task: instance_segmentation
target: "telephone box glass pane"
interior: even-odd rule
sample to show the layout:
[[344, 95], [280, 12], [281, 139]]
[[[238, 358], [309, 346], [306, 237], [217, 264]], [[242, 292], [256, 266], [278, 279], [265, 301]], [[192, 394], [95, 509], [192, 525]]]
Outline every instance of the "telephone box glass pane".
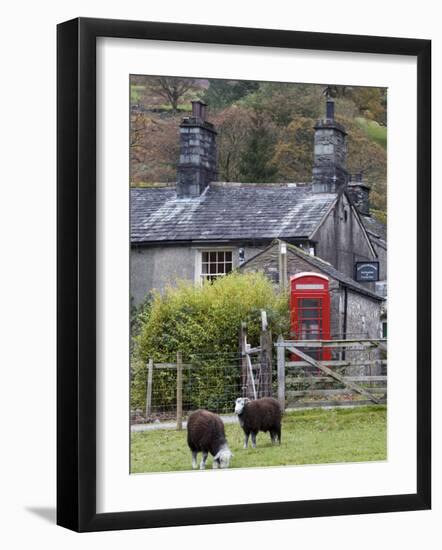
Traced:
[[306, 309], [304, 310], [300, 310], [299, 313], [298, 317], [304, 319], [316, 319], [321, 318], [321, 310], [315, 309]]
[[312, 321], [307, 321], [303, 320], [301, 323], [300, 334], [301, 339], [308, 340], [312, 340], [320, 338], [320, 325], [316, 320]]
[[301, 308], [319, 308], [321, 304], [321, 299], [303, 298], [298, 300], [298, 306]]

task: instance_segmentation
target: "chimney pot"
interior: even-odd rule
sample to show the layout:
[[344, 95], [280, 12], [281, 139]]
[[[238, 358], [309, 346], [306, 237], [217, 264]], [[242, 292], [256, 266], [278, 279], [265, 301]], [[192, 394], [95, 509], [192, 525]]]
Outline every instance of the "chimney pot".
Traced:
[[333, 120], [334, 118], [334, 102], [332, 98], [328, 98], [326, 102], [326, 118], [329, 119]]
[[201, 118], [204, 122], [206, 119], [206, 107], [207, 107], [205, 103], [201, 103]]
[[190, 103], [192, 103], [192, 116], [196, 118], [200, 118], [203, 121], [205, 121], [206, 113], [206, 103], [200, 100], [194, 100]]

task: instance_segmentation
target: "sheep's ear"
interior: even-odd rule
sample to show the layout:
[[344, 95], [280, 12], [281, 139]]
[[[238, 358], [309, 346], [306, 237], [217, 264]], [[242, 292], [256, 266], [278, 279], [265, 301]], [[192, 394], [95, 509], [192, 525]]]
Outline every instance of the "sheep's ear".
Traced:
[[245, 399], [244, 397], [244, 403], [246, 403], [250, 402], [250, 399], [246, 397]]

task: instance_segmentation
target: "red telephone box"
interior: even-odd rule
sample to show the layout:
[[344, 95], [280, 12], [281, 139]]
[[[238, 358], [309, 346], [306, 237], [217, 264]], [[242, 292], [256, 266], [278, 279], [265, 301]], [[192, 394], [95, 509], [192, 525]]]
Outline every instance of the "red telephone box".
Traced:
[[[330, 340], [330, 305], [329, 282], [327, 277], [318, 273], [304, 272], [290, 277], [290, 300], [291, 332], [296, 340]], [[312, 357], [318, 360], [331, 360], [331, 352], [329, 348], [301, 348], [300, 349]], [[295, 361], [300, 357], [294, 356]]]

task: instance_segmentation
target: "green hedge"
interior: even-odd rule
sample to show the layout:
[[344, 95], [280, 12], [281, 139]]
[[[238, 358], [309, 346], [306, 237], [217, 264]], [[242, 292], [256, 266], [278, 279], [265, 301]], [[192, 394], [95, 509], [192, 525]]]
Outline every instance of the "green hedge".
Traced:
[[[232, 274], [200, 287], [184, 281], [176, 287], [170, 287], [162, 294], [154, 293], [151, 300], [139, 311], [134, 325], [137, 329], [133, 339], [131, 390], [131, 408], [144, 408], [145, 404], [147, 361], [151, 358], [156, 362], [175, 362], [177, 350], [182, 352], [183, 362], [192, 364], [192, 370], [184, 369], [184, 405], [192, 409], [202, 407], [220, 411], [227, 407], [231, 409], [239, 385], [238, 352], [239, 331], [242, 320], [248, 323], [248, 341], [254, 346], [258, 345], [261, 326], [261, 309], [266, 310], [270, 329], [275, 336], [287, 332], [289, 319], [288, 296], [279, 294], [272, 283], [262, 273]], [[155, 370], [153, 384], [153, 404], [173, 409], [175, 400], [175, 385], [176, 373], [172, 370]]]

